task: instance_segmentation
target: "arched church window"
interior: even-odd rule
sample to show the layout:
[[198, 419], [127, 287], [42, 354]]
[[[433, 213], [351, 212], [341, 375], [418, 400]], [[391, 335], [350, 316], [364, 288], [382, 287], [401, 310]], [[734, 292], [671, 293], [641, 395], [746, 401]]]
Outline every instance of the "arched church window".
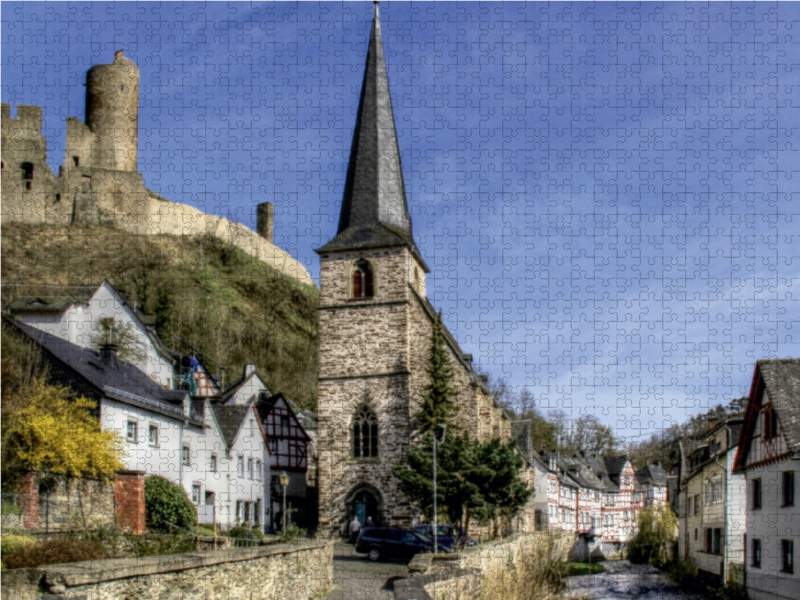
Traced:
[[368, 406], [362, 406], [358, 410], [353, 421], [352, 430], [352, 452], [354, 458], [374, 458], [378, 456], [378, 423], [374, 412]]
[[362, 259], [357, 262], [353, 274], [353, 298], [370, 298], [374, 296], [373, 270], [368, 261]]

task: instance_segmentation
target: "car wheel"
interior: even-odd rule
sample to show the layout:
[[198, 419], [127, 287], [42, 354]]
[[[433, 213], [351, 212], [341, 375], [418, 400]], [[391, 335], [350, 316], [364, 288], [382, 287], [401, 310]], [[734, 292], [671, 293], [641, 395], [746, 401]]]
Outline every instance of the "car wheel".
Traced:
[[379, 560], [381, 556], [381, 551], [377, 548], [371, 548], [368, 553], [368, 559], [374, 562]]

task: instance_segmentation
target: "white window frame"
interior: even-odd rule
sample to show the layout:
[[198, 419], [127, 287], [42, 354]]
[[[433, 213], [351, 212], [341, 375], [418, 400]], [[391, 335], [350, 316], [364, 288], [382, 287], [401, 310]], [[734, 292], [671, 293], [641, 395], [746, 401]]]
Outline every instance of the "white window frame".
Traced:
[[196, 505], [200, 506], [202, 495], [203, 497], [202, 490], [202, 485], [197, 483], [192, 485], [191, 490], [192, 502]]
[[[127, 442], [134, 444], [138, 444], [138, 422], [136, 421], [128, 420], [126, 423], [126, 438]], [[130, 434], [133, 433], [133, 435]]]
[[160, 433], [159, 426], [151, 423], [148, 427], [148, 443], [151, 447], [160, 448]]
[[247, 471], [249, 481], [254, 479], [254, 472], [253, 474], [254, 466], [254, 462], [252, 457], [247, 458]]
[[181, 451], [181, 461], [183, 466], [190, 467], [192, 466], [191, 457], [191, 447], [187, 444], [183, 444]]
[[244, 456], [242, 455], [237, 455], [237, 477], [244, 478], [244, 471], [245, 467], [244, 462]]
[[215, 453], [211, 453], [209, 459], [209, 472], [214, 473], [218, 472], [217, 471], [218, 465], [218, 461], [217, 456]]

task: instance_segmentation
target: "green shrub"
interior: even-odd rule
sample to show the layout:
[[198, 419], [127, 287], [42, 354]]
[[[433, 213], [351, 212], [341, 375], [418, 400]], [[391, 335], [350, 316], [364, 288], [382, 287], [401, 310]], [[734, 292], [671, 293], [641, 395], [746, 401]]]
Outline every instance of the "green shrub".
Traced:
[[16, 502], [7, 500], [2, 500], [2, 507], [0, 511], [2, 514], [21, 515], [21, 509]]
[[191, 502], [183, 488], [159, 476], [148, 476], [145, 480], [145, 498], [146, 522], [148, 529], [154, 532], [173, 533], [177, 532], [176, 528], [187, 529], [195, 525], [197, 518], [197, 512], [195, 507]]
[[103, 545], [99, 542], [91, 543], [76, 539], [55, 539], [21, 546], [3, 556], [3, 563], [8, 569], [21, 568], [31, 568], [49, 564], [77, 562], [107, 558], [108, 555]]
[[19, 548], [36, 544], [36, 540], [32, 536], [21, 534], [4, 534], [0, 539], [0, 552], [3, 558], [8, 554], [13, 552]]
[[678, 560], [674, 561], [670, 566], [668, 571], [670, 580], [677, 585], [685, 589], [690, 589], [696, 585], [698, 575], [698, 571], [695, 563], [692, 558], [688, 558], [682, 561]]
[[283, 543], [286, 542], [290, 542], [296, 540], [300, 538], [305, 538], [307, 534], [306, 530], [301, 528], [295, 524], [289, 524], [286, 528], [286, 530], [278, 533], [278, 541]]
[[237, 525], [228, 532], [228, 537], [239, 539], [251, 539], [260, 541], [265, 537], [257, 524], [249, 528], [247, 525]]

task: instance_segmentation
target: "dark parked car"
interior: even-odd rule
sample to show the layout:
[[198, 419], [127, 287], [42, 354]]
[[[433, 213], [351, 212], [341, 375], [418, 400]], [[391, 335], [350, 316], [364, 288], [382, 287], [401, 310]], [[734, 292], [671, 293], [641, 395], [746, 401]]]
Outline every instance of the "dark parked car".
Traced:
[[[457, 534], [454, 527], [451, 525], [437, 525], [437, 545], [444, 545], [450, 548], [454, 548], [456, 546], [457, 538]], [[433, 526], [430, 524], [413, 527], [414, 531], [433, 540]], [[466, 546], [473, 546], [477, 544], [474, 540], [468, 537]]]
[[[368, 555], [370, 560], [375, 561], [382, 559], [397, 559], [401, 560], [410, 559], [419, 552], [433, 552], [433, 540], [413, 531], [400, 528], [369, 528], [362, 530], [356, 544], [356, 552]], [[439, 550], [446, 552], [451, 550], [451, 546], [439, 543]]]

